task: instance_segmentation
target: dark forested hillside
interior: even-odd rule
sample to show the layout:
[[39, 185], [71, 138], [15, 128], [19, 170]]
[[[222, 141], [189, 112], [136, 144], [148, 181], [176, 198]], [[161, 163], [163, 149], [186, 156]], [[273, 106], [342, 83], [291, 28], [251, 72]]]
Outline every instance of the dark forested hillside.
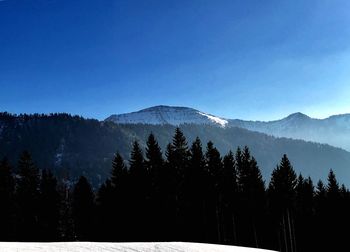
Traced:
[[[163, 150], [171, 140], [176, 126], [166, 125], [154, 125], [136, 124], [122, 125], [74, 116], [66, 114], [37, 115], [21, 115], [17, 116], [2, 112], [0, 116], [0, 158], [4, 156], [8, 157], [11, 163], [15, 163], [22, 151], [29, 150], [40, 169], [52, 169], [59, 176], [67, 176], [74, 178], [82, 174], [90, 178], [95, 185], [103, 181], [105, 177], [109, 175], [110, 165], [113, 155], [117, 150], [128, 161], [133, 140], [138, 140], [141, 148], [145, 148], [148, 135], [153, 132]], [[184, 124], [180, 127], [187, 139], [191, 142], [198, 136], [205, 143], [209, 141], [215, 142], [216, 146], [221, 153], [227, 153], [230, 149], [234, 150], [239, 146], [249, 146], [261, 167], [263, 176], [267, 178], [283, 153], [287, 153], [294, 163], [295, 168], [298, 173], [302, 171], [306, 176], [311, 175], [314, 179], [324, 178], [330, 168], [334, 169], [343, 183], [350, 181], [350, 153], [341, 149], [321, 144], [283, 138], [277, 138], [239, 128], [223, 128], [207, 125]]]
[[347, 233], [343, 231], [349, 226], [350, 192], [345, 185], [340, 185], [333, 170], [329, 170], [327, 180], [323, 182], [319, 180], [316, 187], [312, 179], [296, 173], [288, 157], [284, 154], [271, 173], [269, 183], [265, 182], [258, 164], [247, 146], [222, 155], [211, 140], [204, 146], [198, 137], [190, 144], [181, 130], [176, 128], [175, 133], [165, 150], [161, 149], [155, 136], [151, 133], [147, 138], [146, 147], [143, 151], [138, 141], [133, 141], [129, 162], [126, 162], [118, 152], [114, 154], [108, 178], [98, 187], [93, 187], [87, 177], [81, 175], [72, 187], [59, 181], [50, 171], [38, 169], [29, 152], [23, 152], [18, 161], [18, 168], [16, 172], [6, 158], [0, 160], [0, 197], [2, 204], [0, 211], [0, 241], [80, 241], [137, 242], [178, 241], [225, 244], [277, 250], [282, 252], [323, 251], [341, 251], [347, 244]]

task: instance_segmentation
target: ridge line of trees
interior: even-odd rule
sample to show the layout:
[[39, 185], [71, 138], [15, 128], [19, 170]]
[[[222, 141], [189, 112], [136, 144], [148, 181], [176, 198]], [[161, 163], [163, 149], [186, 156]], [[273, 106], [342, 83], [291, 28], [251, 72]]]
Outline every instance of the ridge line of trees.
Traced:
[[270, 249], [288, 252], [322, 250], [344, 245], [346, 241], [346, 234], [342, 228], [348, 228], [350, 223], [350, 192], [344, 185], [339, 185], [333, 171], [329, 172], [327, 184], [319, 180], [315, 188], [311, 178], [296, 174], [286, 154], [272, 172], [270, 183], [266, 186], [255, 158], [251, 156], [248, 146], [222, 156], [212, 142], [208, 142], [204, 151], [199, 137], [189, 146], [181, 130], [177, 127], [172, 141], [166, 148], [164, 156], [153, 133], [149, 135], [145, 152], [135, 140], [130, 157], [127, 163], [118, 152], [114, 156], [110, 178], [95, 190], [86, 177], [81, 176], [74, 185], [68, 181], [59, 182], [49, 170], [38, 171], [28, 152], [24, 152], [19, 159], [16, 172], [5, 158], [0, 164], [0, 241], [72, 241], [76, 240], [99, 241], [183, 241], [227, 244]]

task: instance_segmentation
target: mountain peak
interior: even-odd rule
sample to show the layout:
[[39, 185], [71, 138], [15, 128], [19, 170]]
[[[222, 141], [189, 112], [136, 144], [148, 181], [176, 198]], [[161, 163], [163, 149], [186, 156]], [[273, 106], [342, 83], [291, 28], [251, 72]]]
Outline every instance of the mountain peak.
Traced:
[[154, 106], [137, 111], [138, 112], [143, 112], [158, 111], [160, 112], [174, 110], [181, 111], [179, 110], [186, 111], [198, 111], [192, 108], [179, 106], [157, 105], [158, 106], [156, 106]]
[[162, 124], [168, 124], [177, 126], [181, 124], [201, 124], [214, 125], [222, 127], [225, 127], [228, 121], [222, 118], [187, 107], [169, 106], [163, 105], [159, 105], [140, 110], [136, 112], [129, 113], [109, 116], [106, 120], [121, 124], [155, 124], [153, 125]]
[[310, 119], [310, 117], [305, 114], [301, 113], [302, 112], [298, 112], [291, 114], [284, 119], [299, 119], [297, 120], [304, 119]]

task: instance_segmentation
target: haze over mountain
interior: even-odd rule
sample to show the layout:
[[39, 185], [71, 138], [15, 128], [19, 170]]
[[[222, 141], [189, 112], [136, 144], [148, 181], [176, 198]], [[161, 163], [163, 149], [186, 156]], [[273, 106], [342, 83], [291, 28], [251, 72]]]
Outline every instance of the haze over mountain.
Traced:
[[[238, 147], [249, 146], [259, 165], [265, 178], [269, 178], [272, 170], [280, 160], [281, 156], [286, 153], [290, 158], [297, 172], [301, 172], [306, 176], [310, 175], [315, 179], [325, 179], [330, 168], [334, 169], [341, 182], [346, 183], [350, 180], [350, 153], [342, 149], [322, 144], [284, 138], [279, 138], [237, 127], [230, 126], [230, 119], [225, 126], [212, 120], [213, 116], [192, 109], [174, 108], [166, 109], [168, 118], [160, 112], [163, 108], [159, 108], [142, 111], [142, 123], [147, 123], [145, 115], [149, 113], [153, 115], [152, 124], [128, 123], [114, 123], [109, 120], [101, 121], [63, 114], [39, 115], [22, 115], [18, 116], [0, 112], [0, 158], [5, 156], [9, 158], [12, 164], [16, 164], [20, 153], [24, 150], [30, 151], [39, 168], [50, 168], [63, 176], [69, 175], [73, 178], [83, 174], [89, 177], [94, 184], [101, 183], [110, 173], [113, 154], [118, 151], [128, 160], [133, 140], [139, 141], [141, 147], [145, 148], [148, 135], [153, 131], [164, 153], [166, 145], [171, 142], [176, 126], [165, 122], [176, 122], [184, 133], [189, 144], [198, 136], [202, 141], [204, 149], [207, 141], [212, 141], [223, 155], [230, 150], [234, 150]], [[161, 123], [153, 119], [160, 117], [164, 119]], [[131, 117], [137, 122], [138, 112]], [[128, 116], [121, 116], [125, 121], [130, 121]], [[226, 119], [218, 118], [220, 123]], [[170, 117], [174, 113], [179, 117]]]
[[110, 116], [105, 120], [123, 124], [136, 124], [138, 123], [159, 125], [166, 124], [174, 125], [187, 124], [205, 124], [223, 127], [238, 127], [279, 137], [285, 137], [328, 144], [348, 150], [350, 150], [350, 114], [336, 115], [323, 119], [315, 119], [299, 112], [290, 115], [282, 119], [273, 121], [249, 121], [237, 119], [229, 119], [216, 116], [194, 109], [185, 107], [157, 106], [135, 112]]

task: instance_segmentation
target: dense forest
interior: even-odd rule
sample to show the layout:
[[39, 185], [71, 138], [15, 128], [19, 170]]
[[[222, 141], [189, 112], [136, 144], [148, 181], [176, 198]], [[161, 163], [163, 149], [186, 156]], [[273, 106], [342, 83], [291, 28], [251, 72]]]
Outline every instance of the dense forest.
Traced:
[[211, 141], [204, 148], [198, 137], [189, 146], [182, 131], [177, 127], [172, 142], [167, 145], [164, 155], [154, 135], [150, 133], [144, 150], [136, 140], [133, 144], [130, 159], [126, 160], [117, 152], [113, 158], [110, 177], [98, 188], [93, 187], [86, 177], [82, 176], [73, 184], [69, 181], [57, 180], [50, 170], [38, 170], [29, 152], [23, 152], [15, 167], [5, 158], [0, 163], [0, 240], [7, 241], [184, 241], [228, 244], [271, 249], [281, 251], [323, 251], [329, 248], [332, 252], [337, 247], [346, 246], [347, 229], [350, 225], [350, 192], [344, 185], [339, 185], [333, 171], [329, 171], [327, 182], [318, 181], [315, 186], [310, 177], [305, 178], [300, 174], [296, 174], [287, 156], [283, 155], [280, 162], [273, 171], [268, 184], [264, 181], [257, 163], [247, 146], [222, 155]]
[[[147, 138], [151, 131], [156, 137], [160, 147], [165, 150], [167, 145], [172, 139], [176, 127], [172, 125], [128, 124], [117, 124], [112, 122], [95, 120], [67, 114], [25, 114], [17, 115], [0, 112], [0, 160], [5, 156], [11, 164], [16, 164], [19, 157], [24, 150], [29, 151], [38, 169], [50, 169], [59, 180], [64, 179], [75, 181], [83, 174], [95, 188], [99, 187], [110, 174], [111, 165], [116, 149], [127, 160], [129, 159], [133, 141], [137, 140], [143, 151], [147, 146]], [[268, 182], [273, 169], [283, 155], [287, 154], [292, 161], [296, 172], [309, 176], [316, 180], [326, 180], [329, 169], [333, 168], [337, 175], [340, 182], [349, 185], [350, 177], [350, 153], [346, 151], [332, 146], [292, 139], [274, 137], [240, 128], [232, 127], [223, 128], [209, 125], [181, 124], [180, 128], [189, 143], [193, 142], [198, 136], [204, 144], [212, 140], [219, 152], [225, 154], [230, 150], [234, 150], [239, 146], [249, 146], [250, 151], [257, 161], [261, 170], [264, 179]], [[17, 172], [17, 166], [14, 166], [14, 171]]]

